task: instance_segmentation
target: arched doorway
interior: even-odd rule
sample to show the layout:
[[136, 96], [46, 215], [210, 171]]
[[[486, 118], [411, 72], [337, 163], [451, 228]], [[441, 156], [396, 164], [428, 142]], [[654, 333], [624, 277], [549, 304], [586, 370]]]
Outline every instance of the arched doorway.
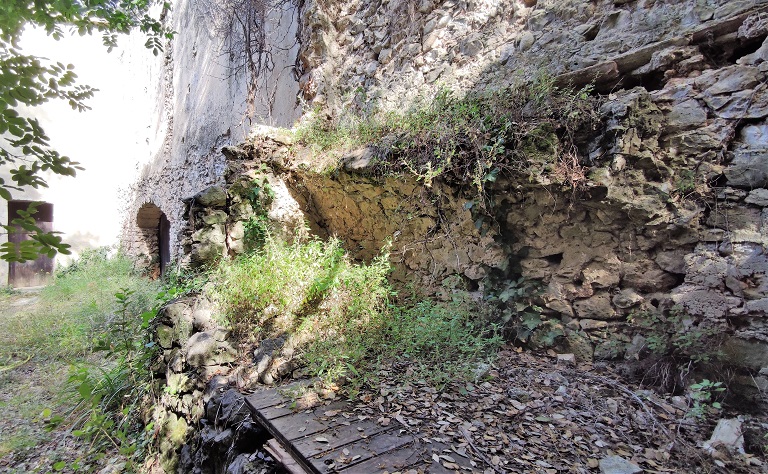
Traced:
[[164, 273], [170, 261], [170, 223], [166, 216], [159, 207], [151, 203], [146, 203], [141, 206], [137, 214], [136, 222], [142, 238], [143, 247], [142, 251], [149, 257], [147, 262], [150, 275], [156, 278]]

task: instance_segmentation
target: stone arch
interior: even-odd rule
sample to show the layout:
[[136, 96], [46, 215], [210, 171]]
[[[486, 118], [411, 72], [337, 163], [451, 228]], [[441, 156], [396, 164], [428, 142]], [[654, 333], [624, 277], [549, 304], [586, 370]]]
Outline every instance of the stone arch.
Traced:
[[165, 213], [153, 203], [149, 202], [142, 205], [139, 209], [136, 216], [136, 224], [139, 230], [140, 244], [140, 250], [147, 258], [147, 265], [150, 275], [156, 278], [164, 273], [170, 261], [170, 224]]

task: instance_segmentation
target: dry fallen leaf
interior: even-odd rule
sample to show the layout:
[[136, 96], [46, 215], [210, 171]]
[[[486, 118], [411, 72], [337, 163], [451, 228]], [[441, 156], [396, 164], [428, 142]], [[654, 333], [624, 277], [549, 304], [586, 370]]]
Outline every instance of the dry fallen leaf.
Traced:
[[329, 442], [327, 438], [320, 436], [318, 437], [316, 437], [315, 440], [317, 442], [323, 443], [327, 443]]

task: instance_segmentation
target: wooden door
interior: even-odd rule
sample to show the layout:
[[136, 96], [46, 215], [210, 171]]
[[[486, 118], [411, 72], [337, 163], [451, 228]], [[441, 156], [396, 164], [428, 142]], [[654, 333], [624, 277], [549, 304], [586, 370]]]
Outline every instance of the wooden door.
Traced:
[[[40, 256], [35, 260], [22, 263], [14, 262], [9, 262], [9, 271], [8, 284], [14, 288], [40, 286], [48, 283], [54, 270], [54, 259], [47, 256]], [[37, 208], [37, 212], [34, 216], [37, 226], [45, 232], [53, 232], [53, 205], [49, 203], [42, 203]], [[9, 226], [13, 219], [20, 217], [18, 211], [26, 211], [28, 207], [33, 201], [12, 200], [8, 202], [8, 216]], [[8, 240], [13, 243], [19, 243], [30, 238], [28, 233], [18, 226], [14, 226], [16, 230], [8, 234]]]

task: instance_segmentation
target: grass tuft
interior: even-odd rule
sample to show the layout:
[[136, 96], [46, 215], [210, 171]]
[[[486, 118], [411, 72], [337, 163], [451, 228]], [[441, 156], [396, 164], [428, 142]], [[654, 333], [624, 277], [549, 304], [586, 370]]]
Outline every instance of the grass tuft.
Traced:
[[134, 272], [132, 261], [121, 255], [108, 258], [106, 249], [98, 249], [83, 253], [80, 259], [57, 273], [52, 284], [42, 289], [37, 297], [31, 294], [30, 298], [38, 298], [31, 313], [22, 305], [12, 314], [0, 321], [0, 332], [6, 335], [4, 346], [0, 352], [28, 354], [32, 353], [41, 358], [54, 358], [69, 359], [86, 356], [92, 351], [93, 336], [102, 330], [109, 321], [115, 307], [115, 293], [125, 288], [135, 291], [131, 309], [134, 314], [139, 314], [152, 304], [158, 290], [158, 285]]
[[478, 304], [468, 299], [447, 304], [415, 299], [398, 304], [392, 302], [393, 291], [387, 280], [390, 269], [387, 251], [368, 264], [352, 262], [336, 239], [325, 242], [316, 239], [288, 244], [269, 236], [260, 251], [223, 263], [212, 277], [212, 295], [226, 314], [227, 321], [241, 338], [263, 339], [281, 337], [312, 374], [332, 382], [349, 381], [348, 392], [352, 394], [364, 384], [374, 382], [383, 363], [408, 365], [399, 377], [415, 377], [440, 386], [453, 378], [468, 375], [478, 362], [490, 356], [502, 341], [497, 332], [478, 317]]

